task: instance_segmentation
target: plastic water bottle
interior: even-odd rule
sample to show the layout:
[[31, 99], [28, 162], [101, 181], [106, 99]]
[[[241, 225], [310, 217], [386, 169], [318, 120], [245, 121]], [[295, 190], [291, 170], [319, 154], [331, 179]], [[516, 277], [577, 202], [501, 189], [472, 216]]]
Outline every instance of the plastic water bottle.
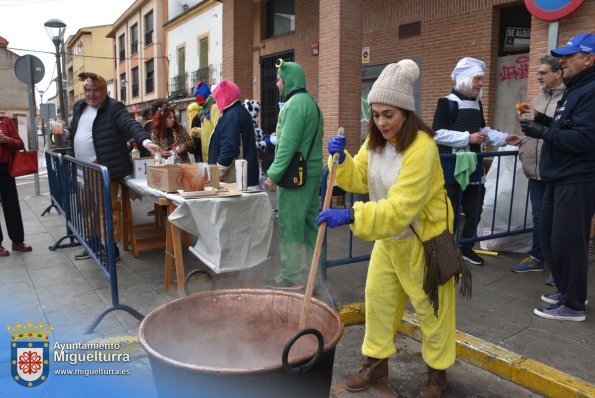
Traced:
[[173, 164], [178, 164], [180, 163], [176, 145], [174, 144], [172, 144], [171, 157], [170, 161], [172, 165]]
[[139, 159], [140, 157], [140, 152], [138, 148], [138, 144], [137, 143], [133, 143], [133, 148], [131, 151], [130, 155], [132, 159]]

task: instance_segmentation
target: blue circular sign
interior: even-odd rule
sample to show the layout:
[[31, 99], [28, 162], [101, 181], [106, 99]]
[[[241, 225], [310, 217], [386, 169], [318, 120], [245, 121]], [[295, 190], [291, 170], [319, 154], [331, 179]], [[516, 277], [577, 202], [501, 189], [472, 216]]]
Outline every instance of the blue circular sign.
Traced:
[[559, 20], [567, 16], [577, 9], [585, 0], [525, 0], [525, 4], [529, 12], [538, 19], [549, 21]]

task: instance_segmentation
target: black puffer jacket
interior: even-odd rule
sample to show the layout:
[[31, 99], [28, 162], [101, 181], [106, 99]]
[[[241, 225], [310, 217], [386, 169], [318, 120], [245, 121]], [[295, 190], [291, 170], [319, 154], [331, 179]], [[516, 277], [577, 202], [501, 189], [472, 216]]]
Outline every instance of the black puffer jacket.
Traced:
[[[567, 88], [559, 102], [553, 119], [543, 137], [543, 143], [540, 161], [540, 174], [543, 181], [560, 184], [575, 184], [586, 183], [595, 181], [595, 66], [591, 66], [577, 74], [569, 81], [565, 82]], [[537, 120], [539, 124], [542, 120]]]
[[[98, 163], [107, 167], [112, 181], [120, 179], [132, 173], [132, 165], [126, 143], [129, 138], [134, 138], [141, 146], [143, 141], [150, 138], [149, 134], [143, 128], [126, 110], [122, 103], [108, 97], [99, 108], [93, 124], [93, 141]], [[73, 143], [80, 116], [87, 105], [84, 100], [80, 100], [73, 106], [73, 118], [70, 128]]]

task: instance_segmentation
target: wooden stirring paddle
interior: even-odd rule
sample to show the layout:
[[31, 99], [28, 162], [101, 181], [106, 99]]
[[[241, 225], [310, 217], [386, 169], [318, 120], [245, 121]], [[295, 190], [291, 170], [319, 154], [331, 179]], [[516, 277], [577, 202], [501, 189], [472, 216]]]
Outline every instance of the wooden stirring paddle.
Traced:
[[[303, 306], [299, 321], [298, 330], [302, 330], [305, 326], [317, 271], [322, 246], [326, 229], [326, 222], [322, 222], [319, 227], [316, 243], [314, 250], [312, 261], [305, 293], [305, 297]], [[339, 153], [335, 153], [333, 156], [333, 164], [332, 168], [329, 172], [327, 183], [327, 187], [323, 204], [322, 210], [326, 210], [330, 207], [336, 171], [338, 165]], [[337, 136], [344, 136], [344, 127], [339, 127]]]

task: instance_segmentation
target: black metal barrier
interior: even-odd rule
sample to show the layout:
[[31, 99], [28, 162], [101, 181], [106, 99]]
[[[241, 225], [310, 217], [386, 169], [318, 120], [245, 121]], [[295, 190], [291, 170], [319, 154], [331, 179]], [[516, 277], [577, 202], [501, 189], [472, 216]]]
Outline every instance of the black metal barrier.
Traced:
[[112, 301], [112, 305], [103, 311], [92, 323], [85, 332], [90, 334], [108, 313], [115, 310], [123, 310], [140, 320], [144, 318], [142, 314], [129, 306], [119, 303], [117, 278], [117, 273], [111, 196], [112, 194], [109, 173], [105, 166], [78, 160], [70, 156], [58, 157], [51, 153], [50, 158], [57, 158], [59, 166], [55, 168], [58, 181], [62, 181], [63, 202], [55, 198], [55, 203], [60, 205], [66, 220], [67, 228], [85, 249], [96, 264], [110, 282]]
[[[62, 163], [63, 161], [61, 151], [53, 150], [46, 150], [45, 154], [47, 174], [50, 191], [51, 203], [40, 216], [43, 216], [50, 211], [52, 207], [57, 209], [58, 214], [64, 214], [65, 219], [69, 219], [69, 213], [70, 211], [67, 199], [67, 193], [64, 173], [59, 172], [63, 169]], [[68, 225], [66, 225], [66, 235], [58, 239], [53, 245], [49, 247], [49, 251], [53, 251], [57, 248], [62, 248], [80, 246], [80, 244], [76, 239]], [[71, 243], [60, 244], [65, 239], [69, 239]], [[67, 151], [70, 148], [62, 148]]]
[[[532, 227], [527, 227], [529, 199], [528, 190], [525, 195], [524, 204], [524, 220], [521, 228], [511, 229], [512, 214], [514, 203], [515, 172], [512, 174], [511, 199], [507, 205], [508, 211], [508, 226], [504, 232], [496, 232], [494, 228], [497, 210], [499, 188], [502, 184], [500, 180], [501, 162], [497, 161], [506, 156], [514, 156], [514, 170], [516, 170], [518, 159], [518, 151], [481, 152], [477, 154], [477, 166], [475, 171], [470, 175], [469, 180], [471, 184], [484, 184], [484, 168], [487, 163], [496, 168], [496, 177], [494, 193], [494, 205], [491, 214], [482, 213], [481, 218], [490, 217], [492, 229], [486, 234], [465, 239], [460, 238], [462, 216], [458, 218], [455, 236], [460, 246], [467, 244], [532, 232]], [[353, 233], [349, 231], [348, 257], [328, 260], [327, 239], [329, 230], [327, 227], [321, 251], [320, 262], [321, 285], [324, 290], [330, 305], [337, 309], [337, 304], [328, 285], [327, 269], [332, 267], [356, 263], [370, 260], [370, 254], [353, 256], [353, 244], [354, 238]], [[441, 154], [440, 156], [445, 178], [445, 185], [458, 184], [454, 177], [456, 154]], [[321, 180], [321, 198], [325, 197], [327, 186], [328, 168], [325, 168]], [[354, 201], [354, 193], [347, 193], [350, 200], [345, 202], [345, 207], [351, 206]], [[459, 206], [454, 210], [461, 214], [462, 200], [462, 189], [459, 195]], [[484, 199], [483, 195], [477, 197], [477, 205], [482, 208]], [[494, 166], [493, 162], [498, 163]]]

